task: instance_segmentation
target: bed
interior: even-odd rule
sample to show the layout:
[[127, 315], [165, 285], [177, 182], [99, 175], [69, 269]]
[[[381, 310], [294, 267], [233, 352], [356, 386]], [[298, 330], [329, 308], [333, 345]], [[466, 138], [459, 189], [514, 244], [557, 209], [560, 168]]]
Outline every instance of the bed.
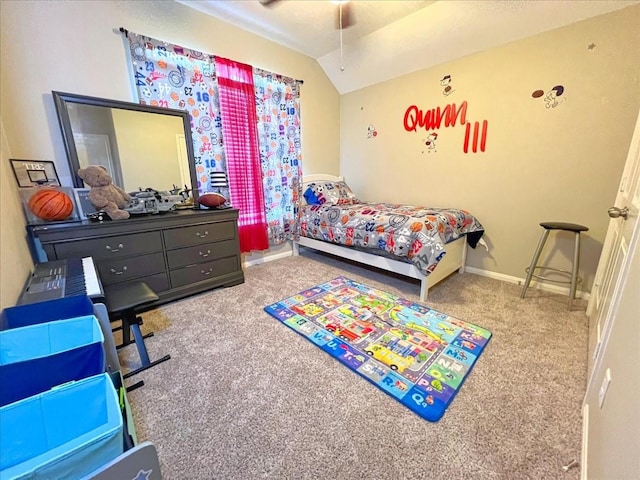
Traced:
[[305, 197], [301, 202], [299, 237], [293, 244], [293, 255], [299, 255], [299, 246], [312, 249], [420, 280], [420, 301], [426, 301], [430, 288], [454, 272], [464, 273], [467, 245], [474, 247], [481, 241], [484, 230], [476, 218], [464, 210], [432, 208], [384, 203], [362, 202], [356, 198], [345, 183], [343, 177], [324, 174], [304, 176], [302, 190]]

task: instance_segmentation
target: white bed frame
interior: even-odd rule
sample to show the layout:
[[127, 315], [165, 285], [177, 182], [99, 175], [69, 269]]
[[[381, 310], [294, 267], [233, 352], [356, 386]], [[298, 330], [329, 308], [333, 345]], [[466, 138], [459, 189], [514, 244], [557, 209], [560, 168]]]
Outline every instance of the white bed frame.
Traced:
[[[420, 301], [426, 301], [429, 288], [433, 286], [456, 271], [463, 274], [466, 260], [466, 238], [462, 237], [447, 244], [445, 257], [439, 262], [437, 267], [429, 276], [425, 276], [412, 264], [372, 254], [331, 243], [304, 237], [300, 237], [298, 241], [293, 241], [293, 256], [299, 255], [299, 247], [302, 246], [352, 260], [356, 262], [371, 266], [413, 278], [421, 281], [420, 294]], [[303, 177], [303, 193], [306, 189], [306, 184], [316, 181], [342, 181], [344, 178], [326, 174], [315, 174]]]

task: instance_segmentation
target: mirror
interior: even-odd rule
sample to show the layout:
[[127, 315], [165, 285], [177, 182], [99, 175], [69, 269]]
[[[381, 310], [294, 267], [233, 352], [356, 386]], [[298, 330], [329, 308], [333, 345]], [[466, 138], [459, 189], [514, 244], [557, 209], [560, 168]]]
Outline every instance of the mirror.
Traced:
[[180, 189], [196, 187], [191, 193], [196, 206], [198, 194], [189, 114], [186, 111], [52, 91], [74, 185], [77, 189], [87, 187], [77, 175], [78, 170], [89, 165], [104, 165], [110, 173], [114, 183], [129, 192], [150, 188], [160, 191], [171, 191], [176, 187]]

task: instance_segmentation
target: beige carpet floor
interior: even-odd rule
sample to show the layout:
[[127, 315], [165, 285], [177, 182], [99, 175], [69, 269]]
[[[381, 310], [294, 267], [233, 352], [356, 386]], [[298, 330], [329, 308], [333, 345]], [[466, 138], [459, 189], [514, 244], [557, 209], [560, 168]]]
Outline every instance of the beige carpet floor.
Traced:
[[[246, 283], [235, 287], [219, 289], [165, 305], [144, 314], [144, 328], [156, 332], [146, 343], [152, 359], [171, 353], [171, 359], [128, 380], [144, 380], [145, 386], [129, 393], [139, 441], [150, 440], [157, 446], [164, 479], [578, 479], [579, 467], [565, 472], [561, 466], [580, 456], [581, 406], [586, 383], [587, 323], [584, 300], [568, 313], [565, 296], [534, 290], [522, 301], [519, 286], [471, 274], [455, 274], [431, 290], [427, 306], [489, 329], [494, 336], [441, 421], [430, 424], [263, 311], [263, 307], [341, 274], [417, 302], [419, 287], [417, 281], [371, 270], [313, 252], [246, 268]], [[138, 359], [133, 345], [120, 352], [124, 370], [137, 367]]]

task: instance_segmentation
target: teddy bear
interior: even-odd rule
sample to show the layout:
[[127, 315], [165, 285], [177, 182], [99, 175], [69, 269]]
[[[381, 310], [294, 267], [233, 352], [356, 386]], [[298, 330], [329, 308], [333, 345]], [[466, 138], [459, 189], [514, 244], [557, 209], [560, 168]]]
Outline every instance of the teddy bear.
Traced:
[[125, 219], [130, 217], [129, 211], [121, 210], [126, 207], [131, 200], [131, 196], [121, 188], [112, 183], [112, 179], [107, 170], [104, 166], [90, 165], [85, 168], [78, 169], [78, 175], [91, 189], [88, 195], [88, 199], [97, 210], [105, 211], [112, 220]]

